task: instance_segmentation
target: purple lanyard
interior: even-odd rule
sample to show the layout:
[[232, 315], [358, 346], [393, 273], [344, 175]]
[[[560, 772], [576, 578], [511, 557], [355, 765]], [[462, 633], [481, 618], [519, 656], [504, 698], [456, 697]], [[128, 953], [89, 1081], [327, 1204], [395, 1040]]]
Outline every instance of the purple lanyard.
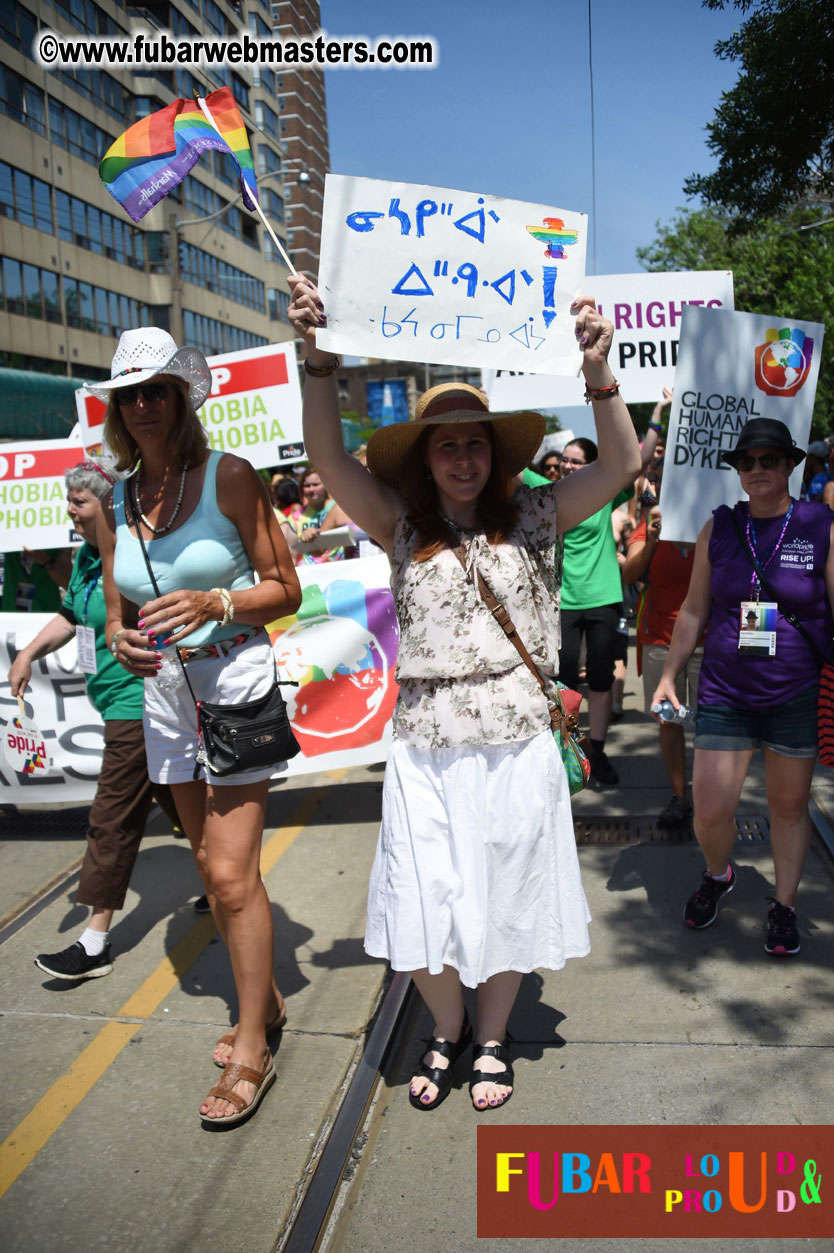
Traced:
[[758, 601], [759, 577], [764, 575], [764, 571], [774, 558], [782, 545], [792, 514], [795, 502], [792, 500], [778, 538], [771, 551], [764, 561], [759, 561], [756, 537], [749, 506], [746, 532], [747, 543], [756, 568], [751, 577], [751, 598]]

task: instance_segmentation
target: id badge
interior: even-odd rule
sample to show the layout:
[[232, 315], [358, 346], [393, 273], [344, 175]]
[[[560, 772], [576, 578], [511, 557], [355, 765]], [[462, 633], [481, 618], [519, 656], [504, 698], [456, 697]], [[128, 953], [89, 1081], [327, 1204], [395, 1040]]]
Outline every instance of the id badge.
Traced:
[[763, 657], [775, 655], [776, 647], [777, 604], [773, 602], [749, 602], [742, 602], [740, 610], [738, 651], [743, 654], [757, 655]]
[[78, 654], [78, 666], [82, 673], [94, 675], [97, 671], [95, 636], [94, 628], [78, 625], [76, 629], [76, 635]]

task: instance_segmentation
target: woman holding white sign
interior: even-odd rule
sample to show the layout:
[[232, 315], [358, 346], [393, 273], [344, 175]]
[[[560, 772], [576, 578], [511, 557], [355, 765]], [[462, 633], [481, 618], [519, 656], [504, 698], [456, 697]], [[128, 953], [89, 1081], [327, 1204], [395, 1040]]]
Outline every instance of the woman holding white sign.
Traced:
[[737, 472], [747, 501], [717, 509], [699, 534], [688, 593], [678, 614], [662, 677], [651, 704], [666, 700], [679, 709], [675, 680], [708, 625], [699, 683], [693, 778], [694, 828], [707, 863], [700, 886], [685, 905], [684, 922], [697, 930], [713, 924], [720, 901], [736, 887], [737, 871], [729, 859], [736, 839], [735, 814], [746, 774], [757, 746], [764, 752], [775, 884], [767, 922], [766, 952], [780, 956], [796, 954], [800, 948], [795, 899], [811, 834], [808, 800], [817, 751], [817, 708], [820, 665], [831, 653], [834, 588], [834, 524], [825, 505], [790, 498], [789, 475], [805, 457], [783, 422], [757, 417], [744, 425], [734, 449], [721, 455]]
[[107, 644], [126, 670], [145, 679], [144, 716], [149, 775], [171, 785], [183, 828], [189, 838], [219, 930], [228, 945], [239, 1003], [239, 1024], [216, 1043], [213, 1060], [224, 1074], [199, 1107], [201, 1117], [211, 1123], [236, 1124], [251, 1115], [276, 1077], [266, 1036], [285, 1023], [284, 1003], [272, 977], [273, 937], [271, 910], [258, 867], [269, 779], [278, 767], [269, 763], [234, 772], [218, 771], [208, 754], [197, 702], [235, 709], [271, 695], [275, 679], [274, 657], [265, 625], [299, 607], [301, 594], [295, 570], [263, 484], [251, 465], [235, 456], [210, 450], [197, 411], [209, 393], [211, 378], [207, 362], [197, 348], [178, 348], [166, 331], [146, 328], [123, 332], [113, 361], [110, 381], [90, 386], [108, 404], [104, 436], [122, 468], [134, 471], [103, 503], [99, 532], [107, 607]]
[[432, 388], [419, 399], [415, 420], [377, 430], [367, 447], [367, 470], [342, 448], [336, 372], [340, 361], [316, 347], [316, 328], [326, 321], [316, 288], [305, 278], [291, 277], [290, 321], [307, 343], [304, 417], [305, 447], [344, 509], [389, 553], [400, 634], [395, 738], [386, 769], [382, 828], [369, 891], [365, 950], [411, 974], [434, 1019], [434, 1037], [411, 1083], [410, 1102], [418, 1109], [435, 1109], [452, 1089], [452, 1065], [473, 1040], [461, 986], [478, 987], [478, 1015], [470, 1095], [477, 1111], [500, 1106], [511, 1097], [513, 1081], [506, 1031], [522, 975], [538, 967], [558, 968], [589, 951], [587, 909], [579, 876], [567, 780], [550, 728], [549, 699], [482, 600], [484, 584], [503, 602], [550, 693], [558, 667], [558, 599], [552, 588], [558, 536], [610, 500], [640, 467], [637, 438], [607, 361], [613, 330], [587, 299], [577, 302], [575, 330], [600, 440], [600, 459], [582, 476], [533, 490], [513, 482], [541, 442], [545, 423], [539, 414], [491, 414], [480, 390], [457, 382]]

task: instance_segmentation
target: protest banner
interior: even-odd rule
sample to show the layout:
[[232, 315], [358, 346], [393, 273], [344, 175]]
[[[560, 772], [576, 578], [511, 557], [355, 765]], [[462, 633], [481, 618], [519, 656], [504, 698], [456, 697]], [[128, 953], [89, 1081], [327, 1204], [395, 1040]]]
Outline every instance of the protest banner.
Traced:
[[81, 542], [67, 516], [65, 472], [84, 459], [82, 443], [72, 440], [55, 441], [33, 440], [26, 442], [3, 443], [0, 455], [0, 552], [19, 552], [25, 547], [31, 549], [63, 547]]
[[[290, 775], [385, 760], [391, 736], [390, 720], [398, 690], [394, 676], [398, 634], [387, 557], [379, 556], [298, 569], [304, 597], [297, 613], [268, 627], [281, 677], [300, 685], [283, 689], [289, 713], [302, 752], [287, 765]], [[40, 729], [53, 768], [41, 777], [15, 773], [0, 761], [0, 803], [20, 805], [61, 802], [88, 804], [95, 792], [103, 747], [103, 725], [87, 696], [85, 678], [78, 668], [75, 641], [34, 663], [26, 697], [26, 711]], [[5, 677], [17, 653], [52, 619], [50, 614], [1, 614], [0, 619], [0, 720], [5, 728], [19, 713]]]
[[[610, 363], [627, 403], [656, 402], [661, 396], [664, 387], [673, 388], [679, 344], [682, 312], [685, 305], [734, 309], [733, 274], [729, 271], [684, 271], [665, 273], [656, 272], [620, 275], [586, 276], [582, 292], [593, 297], [600, 312], [613, 322], [615, 334]], [[557, 378], [496, 369], [482, 371], [482, 382], [494, 410], [547, 409], [580, 405], [584, 400], [584, 380], [580, 377]]]
[[[671, 407], [662, 489], [663, 538], [676, 542], [692, 543], [713, 511], [722, 504], [732, 505], [742, 496], [736, 471], [721, 461], [721, 452], [733, 450], [743, 425], [752, 418], [765, 417], [782, 421], [789, 429], [797, 446], [807, 447], [825, 328], [820, 324], [773, 316], [689, 307], [684, 310], [673, 403]], [[803, 473], [800, 465], [791, 476], [789, 487], [792, 495], [798, 497]]]
[[[212, 373], [212, 390], [198, 415], [206, 430], [211, 448], [224, 452], [232, 452], [246, 459], [257, 469], [300, 460], [305, 456], [301, 425], [301, 395], [293, 343], [281, 343], [206, 358]], [[99, 452], [102, 448], [105, 405], [84, 388], [75, 393], [82, 440], [87, 451]]]
[[463, 191], [327, 174], [325, 189], [319, 284], [327, 313], [327, 326], [317, 331], [317, 345], [329, 351], [381, 358], [510, 369], [531, 369], [558, 374], [577, 370], [577, 352], [569, 306], [583, 279], [587, 233], [586, 214]]

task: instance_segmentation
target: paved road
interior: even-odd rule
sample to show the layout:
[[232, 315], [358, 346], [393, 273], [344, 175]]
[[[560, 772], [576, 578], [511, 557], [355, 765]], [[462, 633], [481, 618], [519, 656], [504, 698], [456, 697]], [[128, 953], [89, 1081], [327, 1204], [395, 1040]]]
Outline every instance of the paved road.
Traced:
[[[276, 961], [290, 1016], [276, 1062], [279, 1080], [250, 1124], [225, 1131], [202, 1131], [196, 1107], [218, 1074], [211, 1064], [212, 1043], [233, 1018], [233, 988], [226, 956], [209, 918], [196, 918], [190, 904], [201, 888], [188, 851], [157, 818], [142, 848], [127, 905], [112, 935], [117, 958], [112, 976], [78, 985], [55, 985], [33, 966], [33, 955], [72, 942], [84, 919], [68, 890], [1, 945], [0, 1034], [6, 1066], [0, 1152], [0, 1228], [6, 1253], [123, 1248], [152, 1253], [264, 1253], [279, 1247], [359, 1056], [387, 971], [362, 953], [364, 899], [379, 814], [382, 768], [370, 767], [286, 781], [272, 789], [263, 865], [276, 923]], [[527, 976], [511, 1025], [517, 1045], [517, 1090], [509, 1107], [491, 1117], [497, 1123], [803, 1123], [830, 1117], [832, 1086], [831, 1012], [834, 959], [831, 862], [818, 847], [812, 854], [802, 898], [802, 957], [794, 963], [771, 963], [762, 951], [764, 906], [769, 881], [768, 846], [756, 841], [738, 847], [739, 886], [715, 927], [693, 935], [679, 922], [682, 903], [701, 873], [694, 844], [581, 845], [580, 858], [592, 913], [592, 955], [559, 973]], [[323, 1246], [350, 1251], [475, 1249], [475, 1117], [464, 1086], [428, 1117], [410, 1109], [404, 1087], [428, 1021], [418, 1006], [376, 1098]], [[611, 734], [611, 753], [624, 775], [621, 788], [586, 792], [576, 802], [577, 817], [621, 819], [658, 813], [668, 797], [658, 775], [657, 736], [631, 692], [625, 720]], [[0, 917], [12, 913], [78, 858], [78, 832], [58, 830], [1, 840]], [[763, 811], [761, 776], [754, 770], [741, 810]], [[824, 804], [834, 788], [822, 771], [817, 792]]]

